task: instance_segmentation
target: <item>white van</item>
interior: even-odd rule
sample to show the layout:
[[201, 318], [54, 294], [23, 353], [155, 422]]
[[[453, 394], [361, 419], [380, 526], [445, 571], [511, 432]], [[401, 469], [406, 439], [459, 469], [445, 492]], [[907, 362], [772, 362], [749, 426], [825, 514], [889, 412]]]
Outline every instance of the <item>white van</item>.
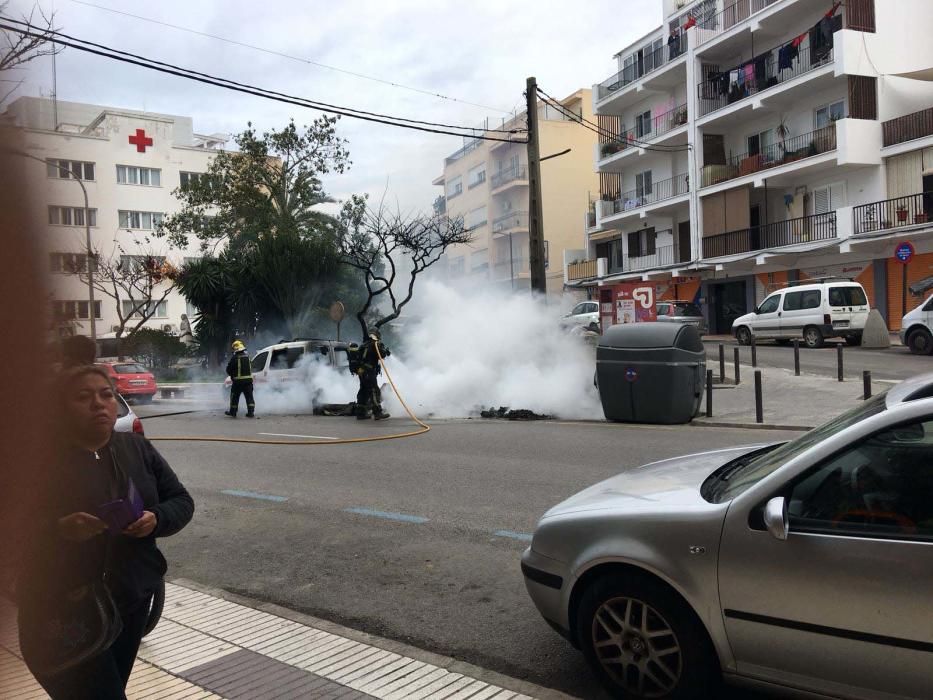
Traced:
[[870, 309], [864, 289], [858, 282], [839, 280], [796, 285], [779, 290], [768, 296], [755, 311], [737, 318], [733, 323], [733, 333], [740, 345], [749, 345], [752, 339], [775, 339], [782, 343], [795, 338], [802, 338], [807, 347], [814, 348], [821, 347], [825, 338], [843, 337], [849, 345], [860, 345], [863, 331]]
[[924, 303], [906, 314], [902, 320], [899, 335], [901, 342], [908, 347], [913, 354], [927, 355], [933, 352], [933, 316], [933, 296], [930, 296]]
[[[261, 349], [252, 357], [251, 366], [254, 385], [268, 384], [273, 387], [282, 387], [286, 384], [295, 381], [301, 381], [307, 372], [311, 361], [318, 361], [344, 372], [349, 371], [348, 343], [340, 341], [317, 339], [297, 339], [289, 342], [284, 341]], [[225, 381], [225, 389], [229, 389], [231, 382], [229, 376]]]

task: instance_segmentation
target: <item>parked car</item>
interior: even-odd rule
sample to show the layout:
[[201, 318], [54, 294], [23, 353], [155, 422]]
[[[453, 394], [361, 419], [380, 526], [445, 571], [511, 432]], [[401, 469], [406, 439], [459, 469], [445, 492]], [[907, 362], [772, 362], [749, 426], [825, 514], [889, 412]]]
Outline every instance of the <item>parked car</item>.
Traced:
[[[254, 385], [268, 385], [272, 387], [284, 387], [286, 384], [301, 380], [305, 375], [310, 361], [319, 361], [340, 371], [348, 371], [349, 365], [348, 349], [349, 342], [321, 339], [296, 339], [292, 341], [284, 341], [261, 349], [252, 357], [251, 366]], [[228, 376], [223, 384], [227, 391], [232, 384]]]
[[125, 400], [118, 393], [117, 398], [118, 409], [117, 410], [117, 419], [113, 429], [118, 432], [134, 432], [144, 436], [144, 431], [142, 423], [139, 417], [134, 413]]
[[586, 489], [549, 510], [539, 522], [521, 563], [527, 590], [544, 619], [581, 650], [606, 687], [618, 697], [672, 699], [719, 697], [714, 688], [721, 678], [764, 687], [788, 687], [833, 698], [928, 698], [933, 684], [930, 574], [933, 570], [933, 373], [909, 379], [791, 442], [737, 447], [667, 460], [629, 470]]
[[599, 330], [600, 319], [599, 316], [599, 304], [595, 301], [585, 301], [579, 303], [568, 313], [560, 318], [560, 326], [565, 330], [570, 330], [577, 326], [593, 330]]
[[849, 345], [860, 345], [863, 331], [870, 310], [867, 296], [861, 284], [850, 281], [828, 281], [809, 284], [803, 284], [785, 288], [770, 294], [755, 311], [741, 316], [734, 321], [732, 327], [733, 333], [740, 345], [749, 345], [751, 340], [770, 339], [786, 342], [794, 338], [802, 338], [806, 346], [812, 348], [822, 347], [825, 338], [843, 337]]
[[119, 394], [125, 398], [132, 398], [148, 404], [157, 392], [157, 385], [154, 375], [139, 364], [133, 361], [108, 361], [96, 363], [107, 370]]
[[685, 323], [695, 325], [701, 334], [707, 333], [707, 325], [700, 308], [692, 302], [680, 300], [672, 300], [670, 301], [658, 301], [656, 305], [657, 315], [657, 321], [662, 322]]
[[930, 296], [924, 303], [906, 314], [902, 320], [899, 335], [902, 344], [907, 345], [913, 354], [927, 355], [933, 352], [933, 296]]

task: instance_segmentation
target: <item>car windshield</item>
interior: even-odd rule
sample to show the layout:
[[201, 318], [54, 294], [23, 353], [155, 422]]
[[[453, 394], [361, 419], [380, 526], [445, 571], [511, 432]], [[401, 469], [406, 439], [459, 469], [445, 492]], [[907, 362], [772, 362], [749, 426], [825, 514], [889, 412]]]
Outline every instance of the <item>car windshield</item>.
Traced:
[[118, 365], [114, 365], [114, 369], [117, 374], [133, 374], [146, 373], [148, 370], [137, 364], [122, 364]]
[[673, 307], [673, 311], [672, 315], [676, 316], [693, 317], [703, 316], [701, 310], [693, 304], [683, 303], [685, 304], [675, 304]]
[[886, 392], [882, 392], [860, 405], [793, 440], [782, 444], [770, 446], [745, 455], [722, 466], [708, 478], [701, 488], [701, 492], [704, 498], [713, 503], [722, 503], [733, 499], [811, 447], [839, 432], [861, 421], [885, 410]]

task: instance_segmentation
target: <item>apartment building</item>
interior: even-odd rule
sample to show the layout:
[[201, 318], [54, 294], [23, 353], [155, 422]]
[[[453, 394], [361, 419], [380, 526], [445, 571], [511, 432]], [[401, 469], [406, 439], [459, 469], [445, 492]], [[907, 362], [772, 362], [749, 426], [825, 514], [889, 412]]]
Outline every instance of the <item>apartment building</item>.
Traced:
[[[97, 290], [92, 309], [86, 281], [87, 253], [83, 187], [87, 191], [92, 250], [104, 260], [132, 264], [150, 255], [178, 266], [201, 253], [196, 245], [187, 250], [170, 250], [164, 241], [153, 235], [163, 217], [181, 208], [173, 192], [206, 171], [211, 157], [225, 144], [226, 135], [195, 135], [191, 117], [150, 113], [96, 105], [25, 97], [11, 103], [0, 120], [19, 150], [33, 157], [22, 157], [21, 171], [31, 194], [32, 220], [43, 224], [37, 234], [42, 254], [47, 257], [53, 335], [89, 334], [92, 314], [98, 338], [113, 337], [118, 323], [117, 304], [121, 304], [125, 318], [147, 299], [133, 299], [122, 293], [119, 301]], [[174, 290], [156, 308], [145, 326], [179, 333], [182, 313], [192, 317], [197, 312]]]
[[[435, 212], [463, 218], [466, 227], [475, 233], [472, 244], [451, 247], [441, 262], [439, 273], [454, 281], [491, 285], [500, 289], [530, 290], [528, 221], [529, 191], [526, 144], [472, 139], [444, 160], [444, 171], [432, 184], [444, 187], [444, 194], [435, 201]], [[579, 211], [586, 204], [588, 193], [597, 191], [598, 179], [592, 168], [592, 152], [597, 139], [596, 132], [582, 127], [559, 109], [541, 102], [538, 107], [540, 152], [543, 157], [570, 149], [567, 153], [541, 163], [545, 263], [548, 296], [564, 293], [563, 251], [579, 247]], [[560, 101], [563, 109], [578, 118], [593, 120], [590, 91], [583, 88]], [[495, 127], [499, 129], [524, 128], [527, 122], [524, 113]], [[524, 134], [516, 134], [516, 141], [524, 139]], [[498, 131], [488, 135], [503, 136]]]
[[[614, 74], [593, 87], [593, 111], [602, 130], [594, 158], [601, 185], [584, 217], [584, 247], [570, 255], [587, 261], [567, 265], [566, 284], [597, 298], [601, 289], [625, 280], [655, 283], [659, 298], [685, 298], [700, 302], [713, 333], [730, 333], [732, 319], [754, 308], [773, 288], [808, 278], [843, 276], [859, 280], [892, 329], [898, 328], [902, 314], [922, 302], [933, 283], [933, 75], [933, 50], [925, 35], [933, 23], [933, 4], [925, 0], [845, 0], [663, 0], [664, 25], [618, 52]], [[895, 247], [908, 240], [917, 252], [905, 270], [894, 258]]]

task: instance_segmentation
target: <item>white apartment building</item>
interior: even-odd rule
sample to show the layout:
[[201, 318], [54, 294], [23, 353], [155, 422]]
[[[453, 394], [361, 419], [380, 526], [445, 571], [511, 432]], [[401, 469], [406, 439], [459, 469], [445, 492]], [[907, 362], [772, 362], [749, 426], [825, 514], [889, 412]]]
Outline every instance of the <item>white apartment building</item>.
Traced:
[[[87, 190], [92, 249], [105, 261], [111, 259], [133, 264], [133, 256], [158, 256], [177, 266], [201, 253], [196, 243], [187, 250], [170, 249], [165, 241], [153, 235], [163, 217], [181, 208], [172, 191], [206, 171], [211, 157], [226, 143], [226, 135], [201, 136], [193, 132], [191, 118], [87, 104], [23, 97], [11, 103], [0, 119], [2, 126], [12, 129], [16, 148], [34, 157], [22, 159], [22, 173], [31, 194], [32, 220], [44, 224], [37, 233], [43, 255], [47, 257], [54, 333], [63, 336], [75, 334], [90, 335], [90, 317], [93, 312], [98, 338], [112, 337], [118, 321], [116, 300], [96, 290], [94, 308], [90, 308], [88, 286], [75, 271], [86, 272], [86, 236], [83, 192], [76, 175]], [[183, 313], [191, 319], [196, 312], [179, 293], [173, 290], [144, 325], [178, 334]], [[125, 316], [144, 299], [121, 298]]]
[[[920, 304], [933, 284], [933, 48], [926, 35], [933, 24], [933, 3], [928, 0], [845, 0], [663, 0], [664, 24], [616, 54], [616, 71], [593, 88], [593, 110], [603, 131], [594, 157], [601, 193], [585, 216], [585, 262], [567, 266], [566, 284], [598, 297], [600, 289], [628, 279], [655, 283], [660, 297], [699, 301], [713, 333], [730, 333], [732, 319], [752, 309], [771, 289], [801, 279], [843, 275], [860, 281], [893, 330], [898, 328], [903, 311]], [[903, 268], [893, 257], [896, 246], [909, 240], [917, 253], [907, 266], [907, 298], [904, 304]]]

